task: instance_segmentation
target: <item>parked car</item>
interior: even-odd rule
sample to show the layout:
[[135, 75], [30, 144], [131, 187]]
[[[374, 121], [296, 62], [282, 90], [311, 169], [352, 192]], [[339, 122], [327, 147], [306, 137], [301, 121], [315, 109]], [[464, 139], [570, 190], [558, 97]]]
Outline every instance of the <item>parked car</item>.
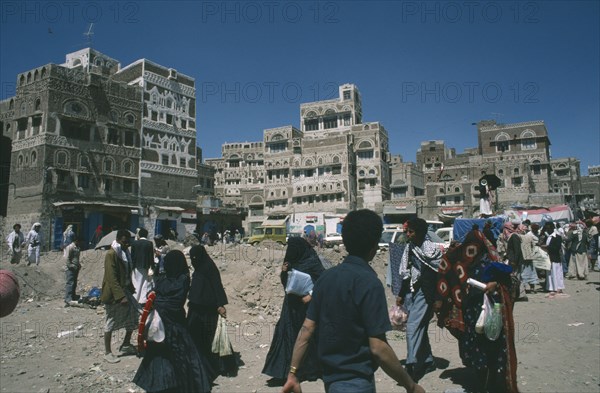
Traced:
[[400, 242], [403, 233], [403, 229], [387, 229], [382, 232], [382, 235], [379, 241], [379, 249], [382, 251], [388, 251], [390, 243], [396, 243]]
[[289, 241], [290, 238], [295, 237], [302, 237], [303, 234], [300, 232], [296, 232], [292, 233], [288, 233], [286, 237], [286, 242]]
[[[385, 251], [389, 249], [389, 243], [398, 243], [402, 241], [406, 241], [407, 240], [402, 238], [403, 230], [401, 229], [396, 229], [392, 230], [384, 230], [380, 239], [379, 244], [379, 250]], [[442, 251], [445, 251], [448, 247], [445, 246], [444, 240], [437, 235], [432, 231], [428, 231], [428, 237], [432, 242], [440, 244]]]
[[454, 239], [453, 238], [453, 227], [447, 227], [443, 228], [440, 228], [435, 232], [437, 236], [443, 240], [445, 248], [448, 249]]
[[286, 228], [285, 226], [269, 226], [265, 227], [259, 227], [254, 229], [252, 236], [249, 236], [248, 243], [252, 245], [256, 245], [265, 240], [271, 240], [284, 245], [287, 243]]
[[334, 246], [335, 245], [339, 245], [343, 244], [343, 240], [341, 234], [337, 233], [330, 233], [325, 236], [324, 241], [324, 246], [330, 248]]

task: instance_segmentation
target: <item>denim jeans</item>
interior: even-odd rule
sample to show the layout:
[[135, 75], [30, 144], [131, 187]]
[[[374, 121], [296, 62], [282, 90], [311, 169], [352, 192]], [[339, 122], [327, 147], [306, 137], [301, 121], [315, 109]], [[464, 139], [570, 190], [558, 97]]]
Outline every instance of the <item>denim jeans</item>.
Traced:
[[74, 299], [76, 292], [79, 269], [67, 269], [65, 274], [66, 278], [65, 293], [65, 297], [64, 299], [66, 303]]
[[354, 378], [348, 380], [338, 381], [329, 383], [325, 385], [325, 389], [327, 393], [376, 393], [375, 382], [374, 378], [369, 380], [362, 378]]

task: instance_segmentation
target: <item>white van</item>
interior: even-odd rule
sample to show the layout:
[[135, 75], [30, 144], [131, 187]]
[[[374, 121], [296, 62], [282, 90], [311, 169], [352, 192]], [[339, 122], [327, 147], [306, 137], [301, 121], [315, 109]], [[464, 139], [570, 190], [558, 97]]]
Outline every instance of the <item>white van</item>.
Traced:
[[380, 250], [389, 250], [389, 243], [398, 243], [403, 232], [403, 229], [384, 229], [378, 244]]
[[445, 249], [448, 249], [453, 240], [453, 227], [443, 227], [445, 228], [440, 228], [435, 231], [436, 235], [441, 238], [444, 242], [444, 245]]

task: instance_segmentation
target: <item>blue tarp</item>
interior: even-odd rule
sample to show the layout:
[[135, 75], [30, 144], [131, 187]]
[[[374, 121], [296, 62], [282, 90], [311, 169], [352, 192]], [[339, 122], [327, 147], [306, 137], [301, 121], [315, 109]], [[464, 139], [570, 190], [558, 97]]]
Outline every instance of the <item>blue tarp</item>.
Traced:
[[472, 230], [473, 225], [477, 224], [480, 231], [482, 231], [486, 222], [486, 221], [490, 220], [492, 223], [492, 231], [496, 239], [497, 239], [502, 230], [503, 225], [505, 221], [504, 217], [492, 217], [484, 219], [473, 219], [459, 218], [455, 219], [453, 229], [453, 236], [454, 240], [459, 242], [463, 242], [466, 234]]

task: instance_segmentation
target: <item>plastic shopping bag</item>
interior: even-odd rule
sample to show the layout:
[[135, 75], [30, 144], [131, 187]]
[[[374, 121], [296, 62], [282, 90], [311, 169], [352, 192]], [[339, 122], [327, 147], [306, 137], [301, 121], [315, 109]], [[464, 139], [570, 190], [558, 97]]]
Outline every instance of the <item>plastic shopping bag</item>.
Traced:
[[152, 310], [148, 316], [145, 326], [146, 333], [146, 337], [147, 341], [155, 342], [159, 343], [164, 341], [165, 337], [165, 331], [164, 326], [162, 320], [160, 316], [156, 310]]
[[484, 294], [484, 301], [482, 305], [482, 310], [476, 323], [475, 329], [476, 333], [482, 334], [484, 333], [484, 329], [485, 323], [487, 317], [491, 312], [492, 307], [489, 298], [487, 294]]
[[313, 284], [312, 279], [310, 275], [294, 269], [288, 272], [288, 278], [286, 288], [286, 293], [300, 296], [304, 296], [308, 294], [313, 288]]
[[408, 312], [404, 306], [399, 306], [395, 305], [391, 307], [389, 313], [389, 317], [393, 330], [406, 331], [406, 325], [408, 317]]
[[218, 353], [221, 357], [230, 355], [233, 353], [231, 344], [228, 335], [227, 329], [226, 320], [219, 315], [218, 320], [217, 327], [214, 338], [212, 344], [212, 353]]
[[493, 341], [497, 340], [500, 335], [503, 326], [502, 319], [502, 303], [496, 302], [493, 306], [490, 313], [486, 317], [484, 328], [485, 335], [489, 340]]

